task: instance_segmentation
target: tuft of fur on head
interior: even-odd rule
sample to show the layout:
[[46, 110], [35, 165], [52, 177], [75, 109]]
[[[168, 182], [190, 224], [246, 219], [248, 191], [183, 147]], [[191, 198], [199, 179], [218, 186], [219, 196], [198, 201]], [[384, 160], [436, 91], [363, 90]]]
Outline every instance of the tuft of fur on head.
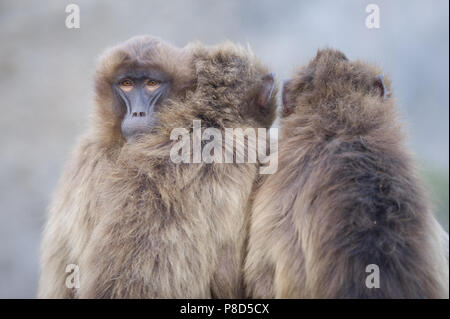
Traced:
[[116, 46], [109, 48], [100, 56], [95, 77], [95, 93], [96, 107], [94, 111], [93, 122], [97, 130], [96, 135], [107, 144], [111, 143], [124, 142], [120, 129], [121, 114], [117, 110], [117, 106], [114, 105], [114, 94], [112, 87], [115, 78], [122, 72], [135, 68], [145, 68], [158, 69], [164, 73], [171, 85], [171, 96], [184, 92], [184, 89], [193, 85], [191, 56], [184, 50], [177, 48], [166, 42], [156, 37], [143, 35], [134, 37]]
[[[296, 72], [291, 80], [283, 88], [284, 113], [281, 118], [293, 118], [288, 115], [295, 113], [295, 121], [301, 119], [311, 124], [319, 135], [327, 134], [332, 136], [336, 132], [345, 130], [354, 134], [363, 134], [372, 128], [382, 125], [389, 117], [396, 118], [390, 93], [391, 82], [378, 68], [360, 61], [349, 61], [345, 55], [339, 51], [331, 49], [318, 50], [317, 55], [307, 65]], [[383, 76], [385, 88], [382, 92], [377, 82], [380, 76]], [[291, 121], [286, 120], [286, 125]]]
[[[167, 127], [183, 127], [176, 121], [182, 119], [188, 121], [192, 124], [193, 119], [202, 120], [202, 126], [221, 128], [241, 126], [248, 127], [270, 127], [276, 117], [276, 92], [274, 92], [268, 104], [263, 107], [257, 105], [257, 97], [262, 84], [263, 77], [269, 73], [268, 69], [258, 60], [250, 50], [229, 42], [210, 47], [197, 43], [190, 44], [185, 48], [192, 56], [196, 83], [196, 87], [191, 96], [181, 103], [176, 103], [170, 108], [166, 108], [166, 122], [160, 126]], [[163, 113], [161, 119], [165, 119]]]

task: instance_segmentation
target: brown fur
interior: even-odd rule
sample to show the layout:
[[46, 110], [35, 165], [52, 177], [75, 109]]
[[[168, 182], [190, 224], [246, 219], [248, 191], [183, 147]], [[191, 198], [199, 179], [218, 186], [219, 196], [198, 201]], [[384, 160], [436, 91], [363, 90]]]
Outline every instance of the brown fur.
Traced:
[[[97, 102], [93, 124], [94, 130], [82, 139], [66, 169], [51, 206], [42, 246], [42, 273], [39, 292], [39, 297], [122, 298], [181, 298], [238, 297], [242, 295], [241, 278], [245, 232], [245, 208], [257, 171], [257, 164], [175, 164], [169, 160], [169, 151], [174, 142], [169, 139], [171, 129], [177, 127], [192, 127], [192, 119], [202, 119], [202, 126], [227, 127], [253, 127], [270, 126], [275, 116], [275, 102], [273, 97], [266, 109], [256, 109], [255, 101], [261, 78], [267, 71], [250, 52], [228, 43], [208, 49], [199, 44], [179, 50], [158, 42], [157, 53], [151, 51], [155, 46], [150, 38], [137, 38], [109, 51], [101, 62], [96, 82]], [[166, 101], [159, 114], [159, 125], [155, 131], [134, 143], [125, 143], [120, 134], [118, 116], [111, 111], [112, 99], [110, 82], [118, 67], [133, 65], [136, 61], [158, 66], [166, 73], [171, 74], [179, 93]], [[65, 287], [65, 265], [71, 263], [79, 265], [81, 278], [80, 289], [71, 291]]]
[[[401, 130], [390, 93], [383, 100], [378, 86], [373, 84], [380, 70], [361, 62], [351, 62], [339, 51], [323, 50], [286, 85], [284, 97], [286, 114], [281, 121], [282, 130], [279, 148], [279, 171], [267, 178], [256, 194], [252, 210], [249, 244], [245, 270], [245, 278], [248, 296], [261, 298], [448, 298], [448, 236], [432, 215], [425, 200], [410, 157], [405, 147]], [[366, 268], [368, 264], [377, 264], [380, 270], [380, 288], [365, 288]]]

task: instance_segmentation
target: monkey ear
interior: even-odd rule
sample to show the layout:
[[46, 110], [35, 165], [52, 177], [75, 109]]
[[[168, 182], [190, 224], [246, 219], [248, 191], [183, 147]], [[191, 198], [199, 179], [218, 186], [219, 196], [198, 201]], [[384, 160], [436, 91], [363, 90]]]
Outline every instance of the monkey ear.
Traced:
[[261, 86], [259, 90], [258, 100], [257, 100], [259, 105], [263, 107], [267, 106], [267, 105], [271, 99], [275, 88], [275, 82], [274, 73], [269, 73], [262, 78], [262, 82]]
[[386, 93], [386, 88], [384, 82], [384, 75], [381, 74], [376, 77], [373, 85], [380, 93], [380, 97], [384, 98]]
[[292, 105], [291, 107], [288, 103], [288, 87], [291, 81], [291, 79], [287, 79], [283, 81], [282, 96], [282, 107], [283, 113], [284, 115], [288, 115], [292, 113]]

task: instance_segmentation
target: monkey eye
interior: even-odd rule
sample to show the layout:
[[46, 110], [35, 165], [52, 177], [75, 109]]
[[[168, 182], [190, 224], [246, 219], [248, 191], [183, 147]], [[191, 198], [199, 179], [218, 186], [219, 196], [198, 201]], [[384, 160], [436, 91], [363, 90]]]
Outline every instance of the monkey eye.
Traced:
[[134, 82], [130, 79], [129, 78], [122, 80], [119, 84], [120, 88], [124, 91], [128, 92], [131, 91], [134, 85]]
[[148, 90], [153, 91], [160, 87], [161, 84], [162, 83], [156, 80], [150, 79], [146, 82], [146, 86]]

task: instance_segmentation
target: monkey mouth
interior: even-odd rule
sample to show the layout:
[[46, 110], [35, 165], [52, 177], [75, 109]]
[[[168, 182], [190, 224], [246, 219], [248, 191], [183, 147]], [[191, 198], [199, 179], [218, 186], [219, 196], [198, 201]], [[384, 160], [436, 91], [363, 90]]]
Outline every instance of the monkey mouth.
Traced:
[[137, 139], [139, 137], [147, 134], [151, 132], [155, 125], [155, 120], [142, 117], [140, 118], [127, 118], [123, 120], [121, 127], [123, 137], [128, 141], [132, 141]]

